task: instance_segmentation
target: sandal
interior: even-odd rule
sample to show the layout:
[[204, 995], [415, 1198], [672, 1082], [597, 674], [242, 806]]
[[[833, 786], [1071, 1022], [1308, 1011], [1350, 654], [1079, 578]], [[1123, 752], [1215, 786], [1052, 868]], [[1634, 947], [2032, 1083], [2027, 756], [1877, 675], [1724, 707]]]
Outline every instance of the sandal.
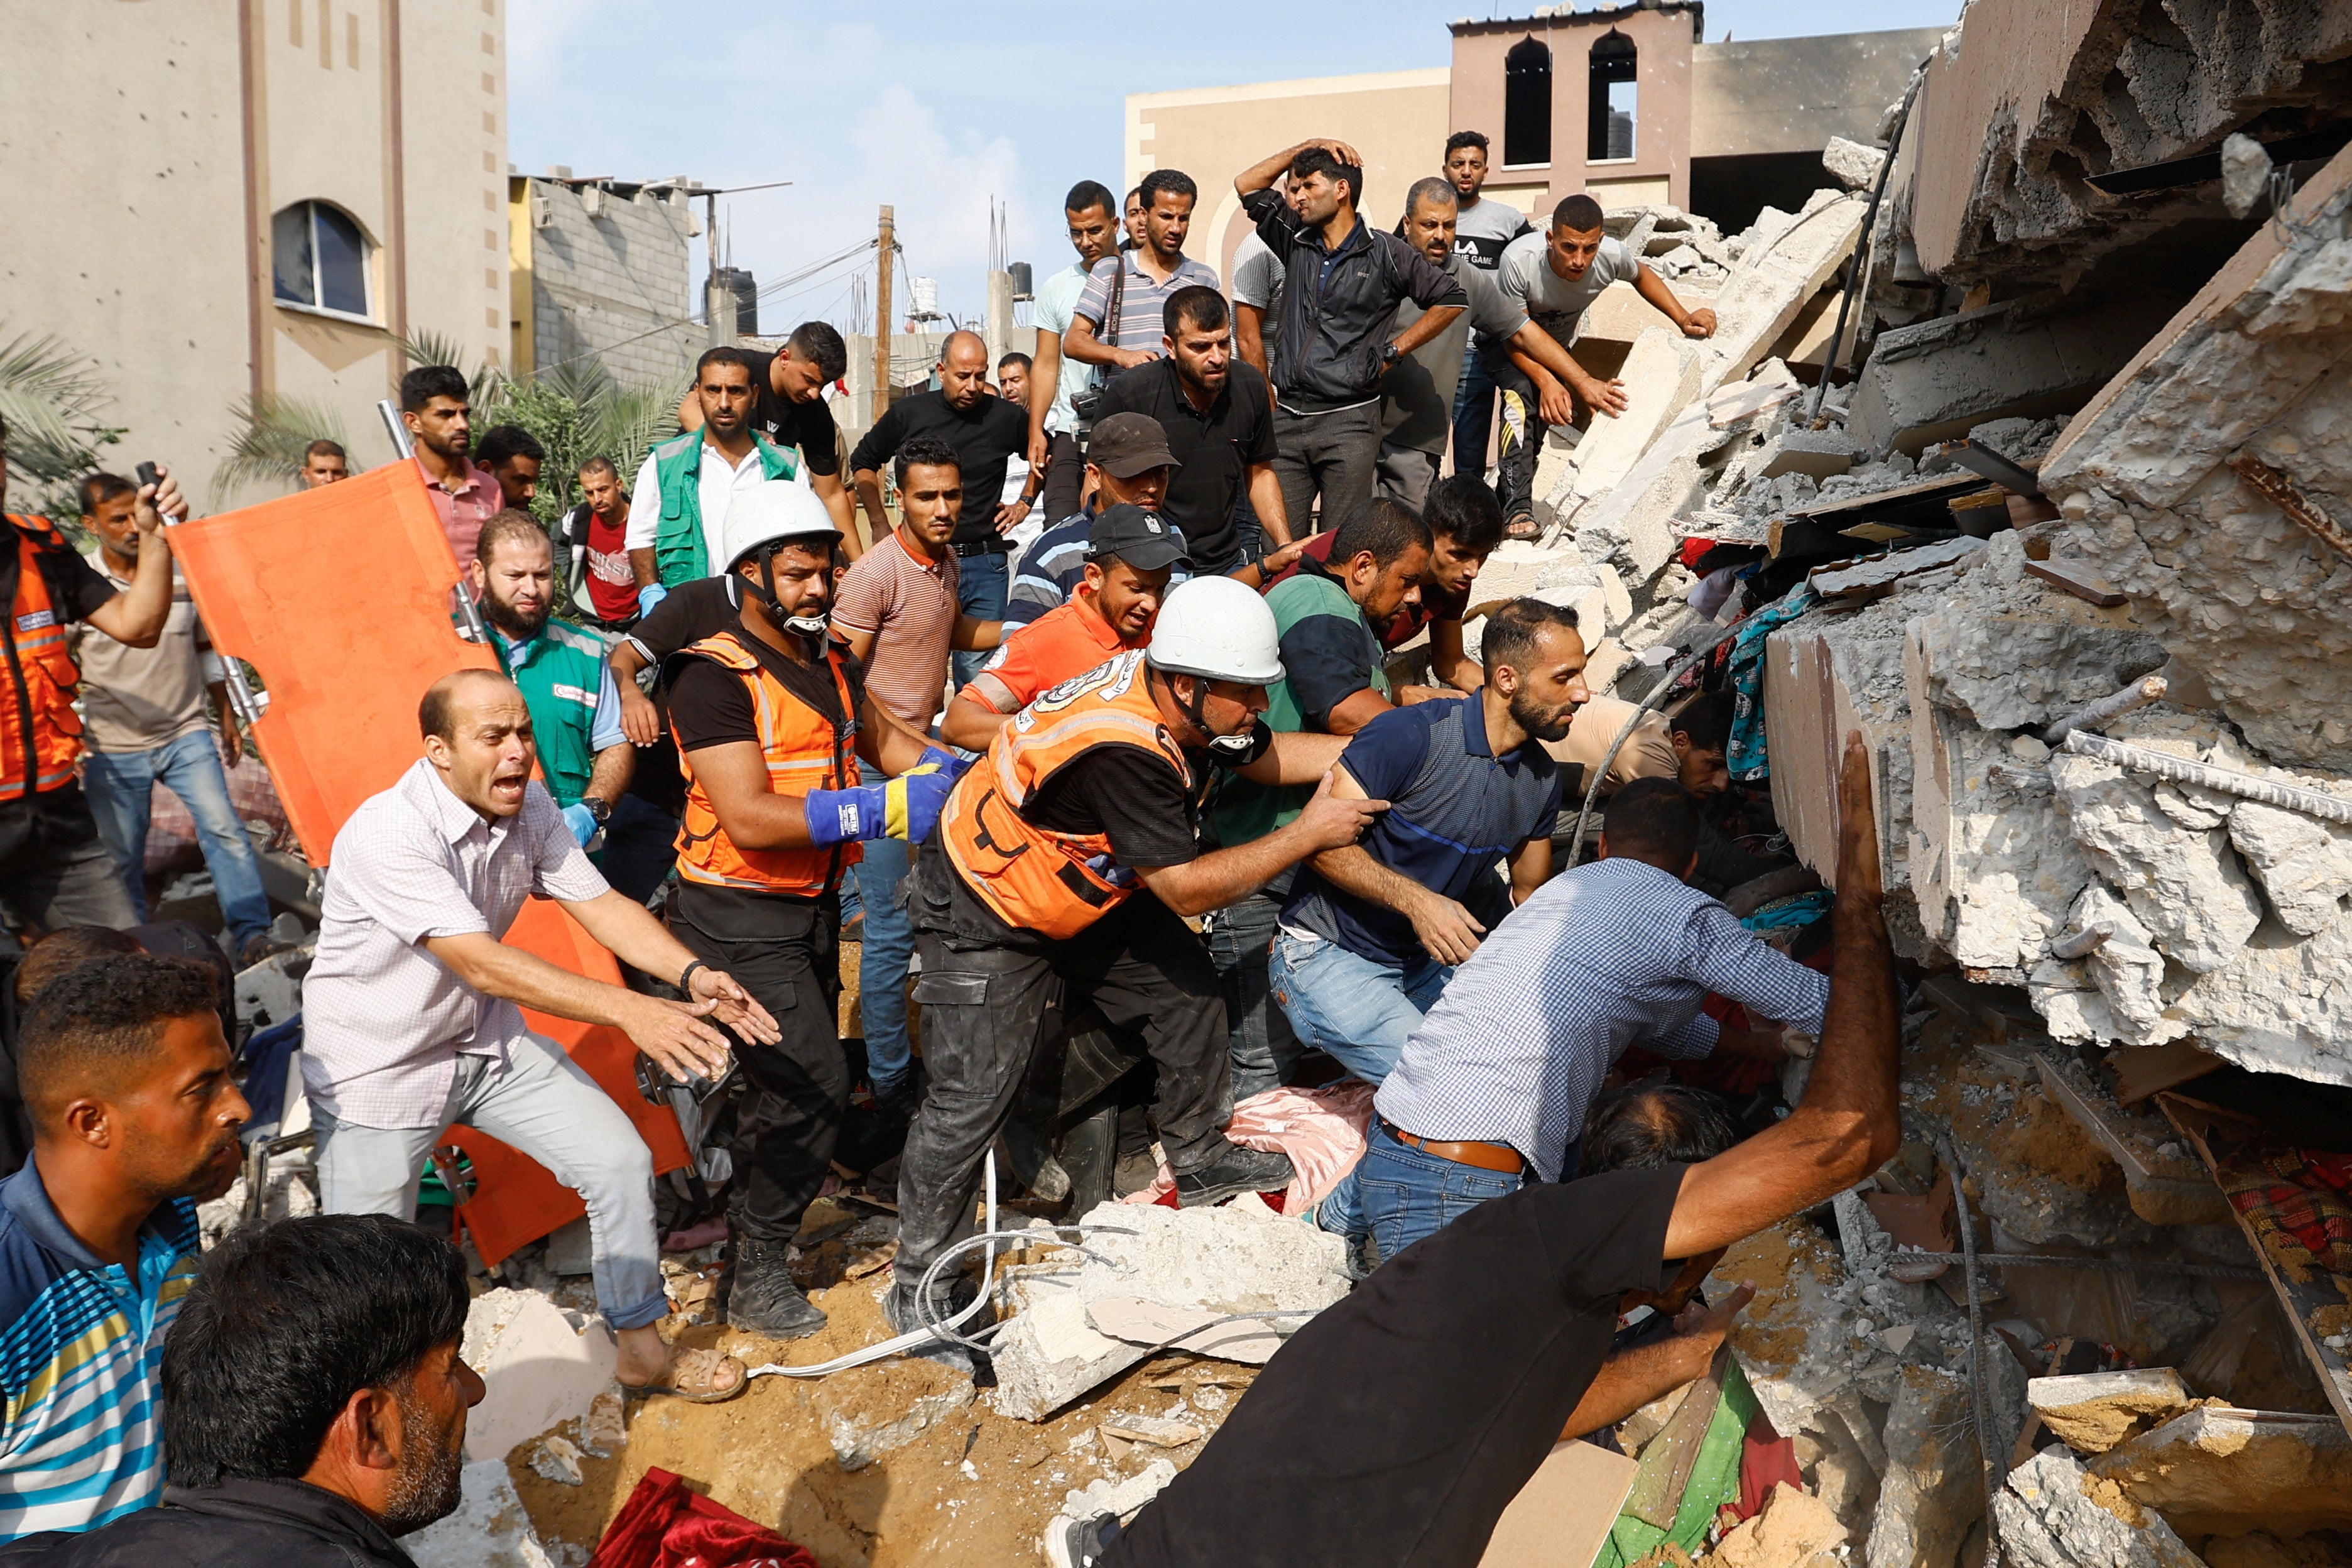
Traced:
[[1510, 540], [1531, 541], [1538, 538], [1541, 531], [1530, 513], [1521, 513], [1514, 516], [1505, 524], [1505, 536]]
[[[740, 1361], [709, 1349], [682, 1349], [676, 1351], [655, 1380], [642, 1385], [622, 1385], [625, 1397], [665, 1395], [697, 1404], [717, 1404], [739, 1396], [748, 1384], [748, 1376]], [[732, 1367], [731, 1378], [723, 1369]]]

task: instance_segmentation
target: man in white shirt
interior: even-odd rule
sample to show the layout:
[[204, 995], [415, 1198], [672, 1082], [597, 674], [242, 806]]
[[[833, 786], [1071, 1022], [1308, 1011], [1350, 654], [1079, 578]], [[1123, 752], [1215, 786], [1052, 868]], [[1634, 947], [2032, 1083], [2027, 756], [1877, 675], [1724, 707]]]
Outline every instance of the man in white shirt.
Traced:
[[703, 413], [701, 426], [656, 446], [646, 457], [633, 486], [625, 543], [638, 588], [639, 614], [648, 614], [677, 584], [718, 574], [714, 562], [722, 558], [725, 520], [732, 498], [770, 479], [798, 478], [801, 465], [793, 452], [775, 447], [750, 427], [758, 395], [751, 357], [740, 349], [723, 346], [706, 351], [698, 363], [695, 394]]
[[1061, 354], [1061, 342], [1093, 264], [1116, 250], [1119, 231], [1112, 193], [1096, 181], [1080, 181], [1066, 195], [1067, 233], [1079, 259], [1040, 285], [1032, 308], [1036, 331], [1035, 355], [1026, 382], [1031, 427], [1027, 461], [1032, 468], [1045, 468], [1040, 518], [1049, 527], [1078, 511], [1083, 481], [1083, 462], [1072, 400], [1096, 384], [1092, 367]]
[[[1573, 341], [1583, 312], [1611, 283], [1626, 280], [1689, 338], [1711, 337], [1717, 321], [1712, 309], [1685, 310], [1664, 282], [1622, 243], [1604, 232], [1602, 209], [1591, 196], [1580, 194], [1564, 198], [1555, 209], [1548, 232], [1525, 235], [1507, 247], [1496, 277], [1503, 294], [1566, 349]], [[1503, 502], [1507, 538], [1533, 537], [1532, 496], [1534, 470], [1548, 426], [1569, 423], [1572, 411], [1571, 395], [1597, 413], [1614, 418], [1628, 404], [1621, 383], [1589, 376], [1564, 384], [1552, 372], [1528, 360], [1490, 353], [1489, 363], [1503, 395], [1504, 421], [1498, 461], [1498, 489]]]

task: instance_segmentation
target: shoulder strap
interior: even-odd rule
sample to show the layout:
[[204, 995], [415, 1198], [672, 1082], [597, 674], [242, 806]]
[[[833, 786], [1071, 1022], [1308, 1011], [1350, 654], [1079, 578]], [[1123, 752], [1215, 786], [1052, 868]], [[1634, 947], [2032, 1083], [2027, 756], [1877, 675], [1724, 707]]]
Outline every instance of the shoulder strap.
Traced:
[[1118, 347], [1123, 307], [1124, 282], [1128, 263], [1127, 252], [1115, 249], [1112, 258], [1115, 263], [1115, 271], [1110, 292], [1108, 316], [1105, 333], [1100, 340], [1106, 346]]
[[757, 668], [757, 661], [731, 632], [720, 632], [679, 650], [679, 655], [702, 657], [739, 673], [752, 671]]

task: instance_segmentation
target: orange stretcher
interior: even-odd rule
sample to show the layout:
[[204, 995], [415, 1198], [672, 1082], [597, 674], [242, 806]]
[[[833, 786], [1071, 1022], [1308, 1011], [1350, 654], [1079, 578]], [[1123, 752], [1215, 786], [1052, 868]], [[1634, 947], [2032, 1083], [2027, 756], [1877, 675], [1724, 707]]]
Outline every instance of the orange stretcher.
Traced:
[[[310, 862], [326, 866], [336, 832], [360, 803], [390, 786], [418, 756], [416, 706], [431, 683], [457, 668], [498, 668], [490, 649], [459, 637], [450, 617], [458, 566], [416, 465], [403, 460], [337, 484], [172, 528], [171, 540], [179, 566], [217, 650], [257, 668], [269, 702], [251, 731]], [[476, 1170], [475, 1195], [457, 1214], [489, 1264], [585, 1213], [583, 1201], [533, 1160], [486, 1135], [461, 1126], [447, 1140], [466, 1150]], [[684, 1168], [690, 1157], [672, 1111], [646, 1103], [635, 1089], [633, 1046], [618, 1029], [524, 1013], [530, 1026], [560, 1043], [628, 1114], [651, 1150], [656, 1173]], [[507, 937], [508, 943], [590, 979], [618, 983], [617, 963], [555, 903], [530, 900]]]

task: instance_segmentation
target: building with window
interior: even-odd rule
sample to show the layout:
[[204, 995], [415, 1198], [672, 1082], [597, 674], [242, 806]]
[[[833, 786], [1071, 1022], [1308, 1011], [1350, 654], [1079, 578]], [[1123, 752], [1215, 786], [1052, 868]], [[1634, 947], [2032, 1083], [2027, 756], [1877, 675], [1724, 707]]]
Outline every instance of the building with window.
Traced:
[[9, 215], [9, 240], [0, 247], [0, 342], [24, 332], [52, 335], [94, 360], [114, 393], [107, 418], [128, 432], [110, 453], [123, 472], [146, 458], [173, 464], [206, 510], [271, 492], [226, 493], [210, 481], [240, 426], [239, 404], [248, 398], [300, 399], [366, 468], [392, 456], [375, 409], [405, 367], [396, 340], [427, 331], [454, 343], [467, 365], [504, 364], [509, 352], [506, 0], [131, 0], [60, 6], [39, 0], [0, 0], [0, 32], [39, 47], [13, 49], [0, 103], [0, 208]]
[[1595, 9], [1542, 6], [1523, 16], [1451, 23], [1451, 64], [1440, 68], [1135, 95], [1127, 99], [1126, 185], [1157, 166], [1190, 173], [1204, 193], [1189, 250], [1223, 272], [1246, 225], [1230, 182], [1259, 157], [1309, 136], [1338, 137], [1366, 158], [1366, 216], [1391, 225], [1412, 180], [1439, 172], [1446, 136], [1472, 129], [1491, 138], [1488, 195], [1539, 216], [1570, 194], [1591, 193], [1606, 206], [1666, 203], [1706, 215], [1730, 231], [1746, 226], [1767, 203], [1792, 209], [1826, 179], [1819, 154], [1831, 135], [1874, 142], [1881, 118], [1944, 32], [1939, 28], [1706, 44], [1700, 0], [1643, 0]]
[[[511, 175], [509, 182], [510, 320], [508, 365], [519, 373], [599, 363], [622, 384], [676, 384], [682, 394], [696, 358], [709, 342], [709, 327], [701, 322], [689, 268], [688, 239], [702, 233], [686, 176], [648, 183], [573, 177], [569, 166], [554, 166], [543, 176]], [[738, 314], [745, 333], [757, 331], [755, 301]]]

